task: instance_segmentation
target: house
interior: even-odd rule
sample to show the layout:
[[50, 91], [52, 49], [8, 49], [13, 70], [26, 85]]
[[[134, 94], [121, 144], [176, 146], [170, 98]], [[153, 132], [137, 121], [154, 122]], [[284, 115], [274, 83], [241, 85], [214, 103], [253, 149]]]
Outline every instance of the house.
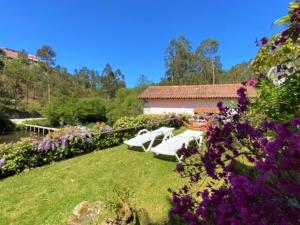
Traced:
[[[6, 58], [13, 59], [15, 59], [19, 57], [20, 51], [15, 50], [8, 48], [0, 48], [0, 51], [1, 49], [4, 53]], [[30, 61], [37, 62], [39, 61], [37, 57], [36, 56], [31, 54], [27, 54], [27, 56]]]
[[[224, 105], [229, 105], [236, 102], [238, 97], [237, 94], [237, 89], [241, 87], [241, 84], [218, 84], [214, 85], [191, 85], [169, 86], [150, 86], [138, 97], [144, 101], [144, 114], [157, 114], [180, 113], [197, 114], [214, 113], [218, 112], [217, 106], [216, 106], [219, 101], [223, 101]], [[256, 92], [254, 88], [250, 86], [247, 86], [247, 90], [248, 96], [252, 98], [256, 96]]]

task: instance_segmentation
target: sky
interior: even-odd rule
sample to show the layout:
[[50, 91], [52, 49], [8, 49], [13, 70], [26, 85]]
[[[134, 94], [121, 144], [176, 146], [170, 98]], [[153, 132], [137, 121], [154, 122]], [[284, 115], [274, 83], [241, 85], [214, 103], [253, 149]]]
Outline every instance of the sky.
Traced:
[[125, 75], [126, 84], [130, 87], [136, 86], [139, 74], [145, 74], [152, 82], [158, 82], [165, 73], [165, 65], [164, 60], [165, 50], [172, 38], [176, 38], [183, 34], [190, 42], [195, 50], [202, 40], [210, 38], [218, 39], [220, 46], [219, 53], [224, 67], [227, 71], [235, 64], [250, 60], [258, 53], [258, 48], [255, 43], [256, 39], [271, 35], [281, 29], [273, 25], [274, 21], [287, 13], [290, 0], [25, 0], [0, 0], [1, 9], [0, 18], [1, 29], [0, 36], [0, 47], [7, 47], [18, 50], [24, 49], [26, 52], [35, 54], [38, 48], [45, 44], [50, 45], [57, 52], [56, 64], [66, 67], [70, 73], [84, 66], [102, 72], [104, 67], [108, 62], [114, 69], [120, 68]]

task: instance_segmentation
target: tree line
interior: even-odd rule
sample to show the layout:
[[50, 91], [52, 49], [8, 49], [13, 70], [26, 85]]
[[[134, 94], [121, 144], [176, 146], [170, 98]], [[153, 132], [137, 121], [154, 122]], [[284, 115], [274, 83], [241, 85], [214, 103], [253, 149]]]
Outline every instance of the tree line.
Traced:
[[[52, 47], [45, 45], [36, 51], [38, 62], [30, 61], [25, 51], [19, 52], [18, 58], [10, 59], [5, 56], [5, 52], [0, 51], [0, 111], [19, 110], [32, 113], [43, 113], [47, 110], [52, 113], [53, 118], [57, 118], [57, 115], [63, 115], [63, 108], [67, 105], [66, 102], [70, 102], [75, 111], [80, 111], [75, 105], [85, 104], [83, 100], [79, 104], [79, 100], [91, 98], [91, 102], [95, 105], [96, 98], [105, 105], [105, 110], [102, 110], [107, 120], [112, 121], [123, 115], [128, 116], [142, 113], [143, 106], [141, 101], [138, 98], [139, 93], [148, 86], [153, 84], [145, 74], [140, 75], [135, 88], [126, 89], [125, 75], [119, 68], [113, 69], [111, 65], [107, 63], [102, 72], [84, 67], [75, 70], [72, 74], [65, 68], [56, 64], [56, 52]], [[221, 58], [218, 54], [219, 42], [213, 39], [208, 39], [201, 42], [194, 51], [188, 39], [183, 36], [179, 37], [171, 40], [165, 52], [165, 62], [166, 70], [165, 74], [157, 85], [205, 84], [232, 83], [237, 83], [252, 78], [251, 65], [247, 62], [236, 65], [227, 72], [222, 68]], [[94, 118], [97, 113], [96, 111], [94, 115], [89, 115], [89, 118]], [[82, 111], [89, 111], [86, 107], [82, 107]], [[63, 107], [55, 107], [54, 104], [58, 105], [61, 103]], [[53, 112], [52, 108], [56, 108], [59, 112]], [[68, 118], [72, 114], [69, 109]]]
[[250, 63], [246, 62], [241, 63], [234, 66], [228, 71], [224, 70], [222, 65], [221, 58], [218, 54], [219, 46], [219, 42], [214, 39], [204, 39], [194, 51], [191, 44], [185, 36], [179, 36], [181, 37], [172, 39], [165, 52], [165, 60], [166, 72], [160, 83], [166, 85], [195, 84], [209, 84], [232, 83], [238, 83], [252, 78], [253, 74]]
[[56, 53], [52, 47], [46, 45], [36, 51], [39, 62], [33, 62], [29, 60], [26, 51], [20, 51], [18, 58], [12, 59], [6, 58], [4, 51], [0, 51], [0, 105], [8, 107], [12, 107], [16, 109], [21, 107], [25, 108], [35, 101], [42, 105], [49, 104], [53, 98], [57, 98], [63, 96], [70, 96], [79, 98], [100, 95], [108, 99], [113, 99], [118, 89], [126, 87], [125, 79], [124, 75], [120, 69], [114, 70], [108, 63], [101, 74], [97, 71], [85, 67], [75, 70], [73, 74], [69, 73], [66, 68], [60, 66], [55, 64]]

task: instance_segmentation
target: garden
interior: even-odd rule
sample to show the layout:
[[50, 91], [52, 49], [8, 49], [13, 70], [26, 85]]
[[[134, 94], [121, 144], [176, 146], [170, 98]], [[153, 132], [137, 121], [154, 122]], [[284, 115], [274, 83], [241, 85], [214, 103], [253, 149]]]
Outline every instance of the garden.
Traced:
[[170, 203], [171, 199], [167, 188], [172, 188], [177, 189], [182, 185], [182, 181], [174, 171], [176, 165], [175, 161], [168, 161], [154, 158], [152, 153], [148, 153], [133, 151], [129, 151], [125, 145], [122, 145], [101, 151], [95, 152], [71, 159], [36, 168], [18, 175], [6, 178], [0, 182], [0, 203], [1, 207], [0, 214], [0, 224], [21, 224], [25, 225], [40, 224], [67, 224], [68, 220], [73, 208], [79, 203], [83, 201], [89, 201], [93, 202], [99, 200], [106, 202], [112, 201], [117, 196], [118, 190], [129, 189], [132, 203], [135, 208], [142, 208], [147, 211], [153, 224], [163, 224], [168, 222]]
[[[159, 116], [143, 115], [131, 117], [115, 117], [109, 126], [104, 123], [97, 123], [89, 128], [83, 129], [70, 128], [47, 135], [42, 141], [37, 142], [30, 140], [0, 146], [0, 224], [72, 224], [69, 219], [72, 211], [77, 204], [83, 201], [103, 201], [116, 217], [113, 221], [105, 220], [106, 224], [141, 224], [238, 225], [242, 224], [249, 225], [292, 225], [300, 223], [300, 72], [299, 68], [300, 46], [300, 1], [291, 2], [288, 14], [275, 22], [283, 27], [283, 31], [269, 38], [265, 37], [258, 41], [260, 49], [251, 66], [255, 79], [245, 81], [237, 91], [238, 98], [236, 106], [227, 107], [220, 101], [217, 106], [220, 112], [209, 117], [209, 126], [205, 133], [201, 146], [184, 146], [178, 151], [185, 159], [177, 164], [174, 160], [153, 157], [153, 153], [130, 150], [122, 143], [144, 128], [151, 130], [164, 126], [175, 127], [176, 135], [187, 129], [182, 126], [186, 116], [173, 115]], [[86, 112], [100, 112], [105, 109], [91, 100], [88, 104], [78, 104], [69, 99], [64, 104], [55, 104], [47, 109], [52, 124], [77, 123], [86, 120], [79, 117], [73, 118], [74, 112], [80, 111], [93, 122], [104, 114], [86, 114]], [[137, 213], [129, 221], [122, 221], [121, 215], [123, 203], [130, 200], [127, 210]], [[258, 97], [254, 99], [247, 96], [247, 89], [250, 85], [256, 88]], [[62, 110], [63, 105], [68, 105], [69, 112]]]
[[[244, 83], [255, 87], [258, 92], [258, 98], [251, 100], [247, 97], [247, 86], [241, 88], [236, 91], [239, 96], [237, 107], [233, 110], [225, 106], [220, 102], [218, 106], [220, 113], [213, 118], [206, 134], [206, 144], [207, 150], [183, 148], [182, 152], [186, 157], [185, 162], [177, 165], [177, 172], [190, 180], [179, 191], [173, 191], [173, 204], [172, 213], [178, 215], [191, 225], [210, 224], [291, 224], [299, 224], [300, 219], [300, 104], [299, 47], [300, 2], [291, 3], [288, 15], [276, 21], [276, 24], [284, 26], [284, 30], [270, 38], [265, 37], [260, 40], [261, 49], [252, 66], [259, 76], [259, 80], [252, 80]], [[221, 179], [224, 183], [221, 187], [215, 188], [215, 184], [220, 182]], [[207, 184], [202, 181], [207, 177], [213, 179]]]

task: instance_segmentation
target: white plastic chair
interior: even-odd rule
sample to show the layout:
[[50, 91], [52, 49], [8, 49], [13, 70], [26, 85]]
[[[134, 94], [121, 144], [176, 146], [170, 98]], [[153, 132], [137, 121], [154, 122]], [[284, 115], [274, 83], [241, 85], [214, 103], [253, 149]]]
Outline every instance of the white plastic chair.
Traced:
[[165, 140], [160, 144], [153, 148], [151, 148], [151, 151], [155, 153], [156, 155], [160, 155], [175, 156], [178, 161], [180, 162], [183, 158], [183, 156], [179, 156], [177, 152], [184, 146], [182, 145], [188, 146], [190, 142], [194, 140], [199, 146], [202, 142], [203, 137], [203, 133], [204, 132], [200, 131], [187, 130], [182, 133], [178, 135], [169, 138]]
[[[173, 135], [172, 131], [176, 128], [162, 127], [160, 128], [152, 131], [148, 131], [147, 129], [140, 130], [137, 135], [137, 136], [131, 139], [124, 141], [124, 143], [130, 147], [140, 147], [146, 152], [150, 150], [156, 138], [157, 138], [160, 136], [164, 136], [163, 139], [164, 140], [167, 138], [172, 137]], [[148, 147], [146, 149], [145, 144], [149, 142], [150, 142]]]

